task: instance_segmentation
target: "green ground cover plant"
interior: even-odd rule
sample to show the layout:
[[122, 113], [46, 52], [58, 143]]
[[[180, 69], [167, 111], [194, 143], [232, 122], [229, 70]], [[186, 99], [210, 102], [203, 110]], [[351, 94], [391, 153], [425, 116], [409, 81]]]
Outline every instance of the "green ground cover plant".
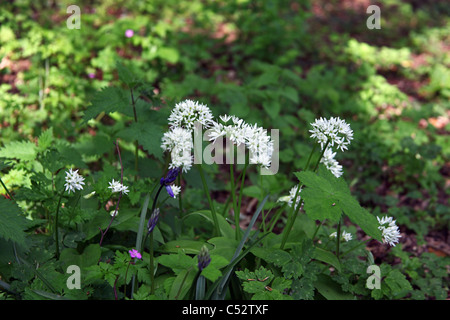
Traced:
[[448, 8], [432, 1], [388, 1], [381, 3], [381, 30], [368, 30], [366, 5], [356, 1], [255, 1], [79, 1], [81, 29], [67, 28], [69, 1], [8, 1], [0, 6], [0, 299], [7, 300], [440, 300], [448, 299], [450, 241], [448, 235], [450, 217], [449, 202], [449, 33]]

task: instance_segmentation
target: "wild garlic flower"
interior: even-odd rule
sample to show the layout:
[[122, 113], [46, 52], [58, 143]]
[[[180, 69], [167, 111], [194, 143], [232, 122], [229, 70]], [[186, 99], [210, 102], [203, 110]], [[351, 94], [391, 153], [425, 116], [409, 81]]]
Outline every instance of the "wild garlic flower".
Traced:
[[187, 99], [175, 105], [168, 119], [170, 127], [180, 127], [192, 131], [196, 122], [200, 124], [205, 128], [209, 128], [213, 123], [213, 116], [211, 110], [207, 106], [195, 101]]
[[311, 138], [315, 139], [321, 146], [322, 150], [329, 139], [329, 146], [345, 151], [353, 138], [353, 132], [349, 125], [343, 120], [338, 117], [332, 117], [328, 120], [321, 117], [320, 119], [316, 119], [314, 123], [311, 123], [313, 129], [308, 131], [312, 132]]
[[[351, 240], [352, 240], [352, 234], [345, 231], [344, 230], [341, 234], [341, 239], [347, 242]], [[330, 238], [336, 238], [337, 236], [337, 232], [334, 232], [330, 234]]]
[[338, 161], [334, 159], [336, 152], [333, 152], [331, 148], [327, 148], [324, 153], [322, 158], [320, 162], [324, 164], [327, 169], [337, 178], [339, 178], [343, 173], [342, 167], [343, 166], [339, 165]]
[[270, 136], [267, 134], [267, 130], [261, 127], [258, 127], [256, 124], [252, 126], [247, 126], [245, 135], [246, 145], [250, 152], [250, 163], [260, 165], [266, 168], [270, 167], [273, 153], [274, 149], [274, 143]]
[[179, 195], [181, 192], [181, 186], [173, 185], [171, 187], [173, 195], [173, 198], [176, 199], [177, 195]]
[[400, 236], [401, 237], [399, 228], [396, 224], [396, 221], [391, 217], [386, 217], [388, 216], [380, 218], [378, 216], [377, 218], [380, 225], [378, 228], [382, 231], [383, 243], [387, 243], [391, 246], [395, 246], [399, 241]]
[[226, 137], [235, 145], [239, 146], [243, 144], [247, 147], [250, 152], [250, 156], [249, 160], [251, 164], [256, 164], [268, 168], [271, 164], [272, 156], [274, 149], [274, 145], [273, 141], [265, 129], [256, 125], [250, 125], [243, 120], [235, 116], [223, 115], [219, 117], [222, 122], [214, 122], [212, 127], [208, 133], [210, 141], [215, 141], [221, 137]]
[[[297, 190], [299, 186], [298, 185], [293, 187], [292, 187], [289, 192], [289, 194], [290, 195], [281, 197], [277, 200], [280, 202], [287, 202], [288, 206], [291, 207], [294, 201]], [[300, 202], [301, 199], [300, 194], [302, 190], [301, 188], [299, 191], [299, 193], [296, 201], [295, 210], [296, 208]]]
[[123, 192], [124, 194], [128, 194], [129, 191], [127, 186], [124, 185], [118, 181], [115, 181], [113, 178], [111, 182], [109, 182], [109, 187], [112, 191], [114, 193], [119, 192]]
[[193, 162], [192, 150], [193, 148], [193, 140], [192, 133], [187, 129], [179, 127], [172, 127], [168, 132], [164, 133], [161, 146], [164, 151], [170, 152], [171, 156], [171, 162], [169, 165], [169, 169], [178, 168], [182, 168], [184, 172], [186, 172], [191, 169]]
[[65, 191], [68, 191], [69, 194], [72, 190], [74, 192], [77, 190], [81, 190], [83, 189], [84, 181], [84, 177], [81, 176], [78, 172], [78, 170], [73, 171], [72, 169], [69, 169], [69, 171], [66, 171], [65, 184]]

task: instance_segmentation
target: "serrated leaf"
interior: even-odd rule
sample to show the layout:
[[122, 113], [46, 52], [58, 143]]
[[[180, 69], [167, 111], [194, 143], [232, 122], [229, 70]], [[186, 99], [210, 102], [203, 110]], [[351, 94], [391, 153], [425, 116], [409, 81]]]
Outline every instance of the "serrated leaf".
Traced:
[[121, 88], [115, 87], [106, 87], [97, 92], [93, 97], [91, 101], [91, 105], [86, 109], [84, 114], [83, 121], [86, 122], [91, 119], [95, 117], [102, 112], [108, 114], [114, 112], [120, 112], [124, 114], [129, 116], [133, 116], [133, 112], [131, 104], [131, 99], [130, 92]]
[[191, 267], [195, 267], [197, 263], [194, 258], [191, 257], [184, 254], [181, 250], [176, 254], [163, 255], [158, 258], [158, 263], [170, 268], [177, 274]]
[[53, 142], [53, 128], [51, 127], [49, 128], [43, 132], [41, 134], [38, 139], [38, 152], [41, 152], [45, 150], [51, 146]]
[[161, 141], [163, 133], [160, 127], [149, 123], [137, 122], [139, 123], [134, 123], [129, 127], [123, 129], [117, 133], [117, 136], [131, 142], [137, 140], [140, 145], [142, 145], [143, 149], [154, 155], [157, 159], [162, 159], [163, 152], [161, 148]]
[[0, 158], [15, 159], [26, 161], [31, 161], [35, 159], [37, 153], [37, 149], [35, 144], [29, 141], [14, 141], [7, 144], [0, 149]]
[[22, 214], [21, 210], [17, 204], [10, 200], [0, 197], [0, 237], [6, 240], [10, 240], [15, 242], [23, 246], [26, 246], [26, 235], [25, 231], [28, 226], [27, 220]]

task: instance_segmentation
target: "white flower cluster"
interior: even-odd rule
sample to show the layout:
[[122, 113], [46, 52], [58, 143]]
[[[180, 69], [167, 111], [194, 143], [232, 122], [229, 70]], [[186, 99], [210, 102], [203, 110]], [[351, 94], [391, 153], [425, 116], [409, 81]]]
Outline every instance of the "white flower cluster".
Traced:
[[65, 184], [65, 191], [68, 191], [69, 194], [72, 190], [74, 192], [77, 190], [82, 190], [83, 188], [84, 183], [84, 179], [78, 172], [78, 170], [73, 171], [72, 169], [69, 169], [69, 171], [66, 171]]
[[212, 112], [207, 106], [195, 101], [193, 101], [188, 99], [175, 105], [168, 119], [170, 128], [168, 132], [164, 133], [161, 146], [164, 151], [169, 151], [171, 154], [171, 162], [168, 168], [181, 168], [185, 172], [191, 169], [193, 162], [192, 150], [193, 148], [193, 131], [196, 123], [200, 124], [204, 128], [209, 128], [214, 124]]
[[[259, 127], [255, 124], [251, 125], [247, 123], [243, 120], [235, 116], [223, 115], [219, 119], [223, 122], [214, 122], [212, 127], [208, 132], [210, 140], [215, 142], [219, 137], [226, 137], [234, 144], [238, 146], [244, 143], [250, 152], [249, 162], [252, 164], [256, 164], [266, 168], [270, 167], [274, 148], [274, 144], [266, 129]], [[227, 123], [231, 120], [231, 124]]]
[[[298, 185], [293, 187], [292, 187], [289, 192], [289, 196], [280, 197], [278, 200], [278, 201], [283, 202], [287, 202], [288, 206], [291, 207], [294, 201], [297, 190], [299, 186]], [[295, 210], [301, 199], [300, 194], [302, 190], [300, 188], [298, 197], [296, 200]]]
[[399, 228], [396, 224], [396, 221], [391, 217], [386, 217], [388, 216], [380, 218], [378, 216], [377, 218], [380, 225], [378, 228], [382, 231], [383, 241], [384, 243], [388, 243], [390, 246], [394, 246], [399, 242], [399, 238], [401, 237]]
[[192, 133], [190, 130], [180, 127], [172, 127], [168, 132], [164, 133], [161, 146], [165, 151], [169, 151], [171, 155], [171, 162], [169, 165], [170, 169], [182, 167], [183, 171], [186, 172], [191, 169], [193, 161], [192, 151], [193, 145], [193, 138]]
[[342, 167], [339, 163], [335, 158], [336, 152], [333, 152], [331, 148], [327, 148], [324, 153], [322, 158], [320, 162], [324, 164], [327, 169], [336, 177], [339, 178], [343, 173]]
[[196, 122], [198, 122], [205, 128], [209, 128], [213, 123], [213, 116], [210, 109], [205, 105], [198, 102], [187, 99], [175, 105], [168, 119], [170, 127], [179, 127], [184, 128], [189, 130], [193, 130]]
[[118, 181], [115, 181], [113, 178], [111, 183], [110, 181], [109, 183], [109, 187], [112, 191], [114, 193], [119, 192], [123, 192], [124, 194], [128, 194], [129, 191], [127, 186], [124, 185]]
[[314, 123], [310, 123], [314, 129], [310, 130], [311, 134], [311, 138], [315, 139], [321, 146], [322, 151], [326, 144], [327, 146], [321, 161], [325, 166], [329, 170], [338, 178], [343, 174], [342, 167], [335, 158], [336, 152], [333, 152], [333, 147], [343, 152], [348, 149], [348, 146], [353, 138], [353, 132], [349, 124], [337, 117], [332, 117], [329, 119], [325, 119], [321, 117], [320, 119], [316, 119]]
[[[347, 242], [351, 240], [352, 240], [352, 234], [345, 231], [342, 231], [341, 235], [341, 239], [342, 239]], [[332, 232], [334, 233], [330, 234], [330, 238], [336, 238], [337, 236], [337, 232]]]
[[330, 148], [335, 146], [342, 151], [345, 151], [353, 138], [353, 132], [348, 124], [343, 120], [338, 117], [332, 117], [328, 120], [321, 117], [320, 119], [316, 119], [314, 123], [312, 123], [313, 129], [309, 131], [312, 133], [310, 137], [316, 139], [323, 149], [324, 145], [330, 140], [329, 144]]

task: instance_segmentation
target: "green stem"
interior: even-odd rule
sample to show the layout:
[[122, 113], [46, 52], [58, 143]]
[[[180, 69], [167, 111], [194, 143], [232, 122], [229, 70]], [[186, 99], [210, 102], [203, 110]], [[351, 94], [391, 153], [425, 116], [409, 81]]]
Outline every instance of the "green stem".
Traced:
[[[300, 208], [303, 202], [302, 198], [297, 207], [296, 204], [298, 197], [298, 195], [303, 186], [304, 185], [300, 185], [297, 189], [295, 196], [293, 200], [293, 204], [291, 208], [290, 213], [288, 217], [288, 222], [285, 228], [285, 230], [283, 230], [283, 235], [282, 242], [280, 248], [283, 249], [287, 240], [289, 234], [294, 224]], [[325, 151], [330, 141], [329, 139], [328, 139], [326, 144], [315, 166], [313, 171], [316, 171]], [[304, 171], [308, 169], [312, 156], [312, 155], [315, 151], [316, 150], [317, 144], [315, 144], [308, 158], [307, 162], [305, 166]]]
[[215, 232], [216, 236], [220, 236], [220, 230], [218, 221], [214, 205], [211, 198], [209, 191], [204, 174], [203, 170], [200, 164], [197, 167], [199, 171], [206, 196], [209, 203], [210, 208], [212, 215], [215, 228]]
[[[134, 181], [138, 180], [137, 179], [138, 171], [138, 157], [139, 145], [138, 140], [135, 140], [135, 161], [134, 165], [136, 174], [135, 173]], [[136, 109], [134, 96], [133, 93], [133, 88], [130, 88], [131, 99], [133, 110], [134, 118], [136, 124], [138, 121]]]
[[336, 244], [336, 255], [338, 260], [340, 261], [340, 248], [341, 230], [341, 220], [339, 220], [337, 229]]
[[321, 222], [317, 227], [312, 237], [312, 241], [314, 241], [314, 239], [316, 236], [320, 228], [323, 224], [325, 220]]
[[127, 266], [126, 272], [125, 274], [125, 278], [124, 293], [124, 297], [126, 297], [126, 293], [127, 281], [127, 274], [129, 269], [130, 263], [131, 265], [131, 260], [130, 260]]
[[240, 240], [240, 211], [237, 206], [236, 194], [234, 178], [234, 164], [230, 162], [230, 180], [231, 188], [232, 202], [234, 213], [235, 222], [236, 240]]
[[59, 251], [59, 241], [58, 222], [59, 210], [60, 210], [63, 193], [62, 192], [59, 198], [55, 216], [55, 234], [56, 252], [56, 257], [58, 261], [59, 259], [60, 254]]
[[[180, 219], [182, 218], [183, 214], [182, 196], [181, 192], [180, 191], [179, 198], [179, 205], [180, 215]], [[178, 176], [178, 184], [181, 189], [181, 171]]]
[[153, 232], [151, 232], [150, 235], [149, 243], [150, 251], [150, 269], [151, 285], [151, 289], [150, 294], [153, 295], [155, 291], [154, 274], [154, 256], [153, 237]]
[[3, 182], [1, 178], [0, 177], [0, 182], [3, 187], [10, 198], [15, 201], [14, 197], [12, 195], [9, 191], [5, 184]]

